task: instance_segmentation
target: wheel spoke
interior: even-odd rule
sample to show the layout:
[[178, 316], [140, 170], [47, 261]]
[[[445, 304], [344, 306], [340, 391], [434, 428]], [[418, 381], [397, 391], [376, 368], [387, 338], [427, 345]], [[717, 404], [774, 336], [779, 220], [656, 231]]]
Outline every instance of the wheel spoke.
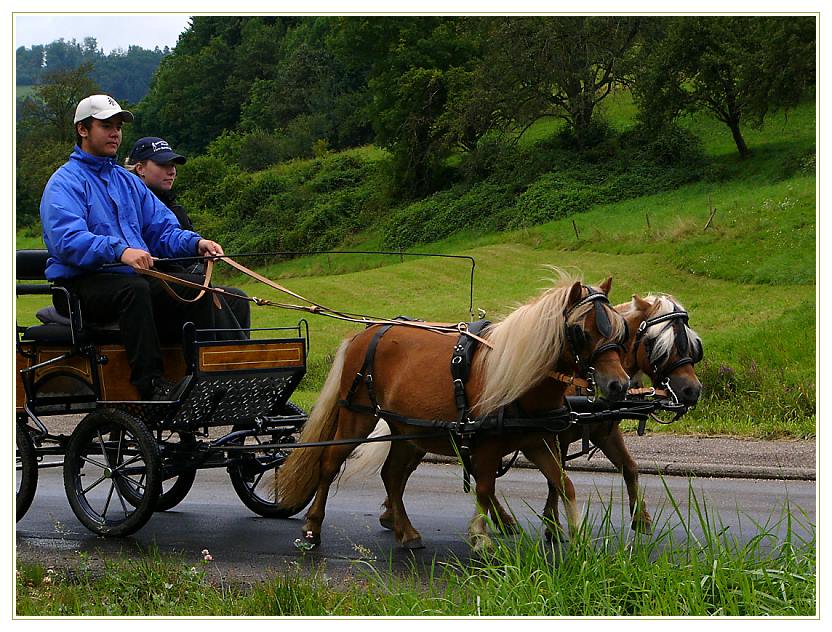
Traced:
[[111, 467], [110, 460], [107, 453], [106, 444], [103, 437], [100, 429], [96, 429], [96, 432], [101, 450], [102, 455], [105, 461], [105, 467]]
[[143, 473], [141, 477], [138, 482], [134, 479], [126, 475], [122, 475], [121, 479], [125, 481], [129, 484], [132, 484], [135, 490], [135, 491], [139, 491], [144, 492], [146, 488], [143, 482], [145, 477]]
[[89, 458], [88, 456], [83, 456], [82, 454], [81, 459], [81, 460], [85, 462], [95, 466], [103, 470], [107, 469], [107, 465], [105, 464], [100, 463], [94, 460]]
[[102, 481], [106, 480], [106, 476], [102, 476], [86, 488], [82, 488], [81, 491], [81, 495], [85, 495], [91, 490], [101, 483]]
[[123, 463], [121, 463], [114, 468], [113, 467], [113, 472], [119, 472], [126, 467], [131, 464], [141, 459], [142, 459], [142, 455], [139, 453]]
[[106, 520], [106, 516], [115, 486], [115, 482], [111, 480], [111, 486], [107, 496], [106, 501], [104, 507], [102, 511], [101, 517]]
[[114, 480], [113, 488], [115, 488], [116, 494], [121, 504], [124, 513], [125, 519], [129, 517], [129, 513], [122, 493], [118, 485], [116, 485]]
[[265, 473], [265, 471], [259, 474], [254, 481], [251, 487], [252, 492], [253, 494], [256, 490]]

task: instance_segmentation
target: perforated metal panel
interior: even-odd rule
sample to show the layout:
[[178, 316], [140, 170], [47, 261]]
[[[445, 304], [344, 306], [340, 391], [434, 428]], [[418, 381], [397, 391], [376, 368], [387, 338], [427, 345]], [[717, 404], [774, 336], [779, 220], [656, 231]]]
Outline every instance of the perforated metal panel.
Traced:
[[173, 419], [174, 425], [203, 426], [231, 425], [249, 423], [256, 417], [275, 413], [284, 405], [291, 395], [299, 379], [297, 374], [276, 375], [271, 374], [262, 376], [243, 375], [239, 376], [201, 376], [181, 409]]

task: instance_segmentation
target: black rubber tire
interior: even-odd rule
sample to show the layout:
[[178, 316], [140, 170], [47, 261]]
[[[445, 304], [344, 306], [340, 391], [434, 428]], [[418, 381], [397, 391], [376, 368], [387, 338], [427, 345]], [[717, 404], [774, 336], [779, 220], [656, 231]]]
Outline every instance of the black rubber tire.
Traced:
[[[93, 411], [82, 420], [71, 435], [66, 452], [64, 466], [64, 487], [72, 510], [83, 525], [98, 535], [116, 537], [129, 535], [141, 528], [153, 515], [161, 490], [161, 462], [158, 446], [152, 434], [143, 422], [119, 410], [103, 408]], [[122, 492], [124, 485], [118, 483], [120, 477], [128, 477], [135, 487], [140, 486], [145, 489], [135, 505], [126, 501]]]
[[[243, 464], [241, 461], [228, 466], [228, 471], [233, 488], [242, 502], [255, 513], [263, 517], [283, 519], [291, 517], [298, 513], [307, 506], [314, 496], [314, 491], [301, 506], [288, 507], [271, 499], [266, 495], [270, 482], [274, 480], [271, 474], [280, 468], [274, 468], [252, 478], [245, 476]], [[291, 402], [287, 402], [279, 414], [288, 415], [306, 415], [305, 411], [298, 406]], [[232, 430], [240, 430], [244, 428], [235, 426]], [[270, 458], [261, 454], [257, 458]]]
[[178, 475], [170, 488], [163, 490], [158, 499], [155, 509], [156, 512], [167, 511], [172, 509], [182, 502], [190, 491], [195, 481], [196, 475], [196, 470], [189, 470]]
[[[154, 510], [158, 512], [170, 510], [182, 502], [190, 491], [195, 481], [196, 475], [196, 469], [185, 471], [170, 479], [163, 480], [162, 488]], [[119, 486], [125, 500], [134, 506], [141, 501], [142, 492], [128, 482], [121, 480]], [[178, 434], [182, 443], [195, 444], [196, 440], [192, 434]]]
[[19, 421], [16, 421], [16, 471], [20, 472], [19, 479], [16, 483], [16, 521], [20, 521], [28, 511], [35, 496], [38, 478], [38, 464], [34, 445], [26, 426]]

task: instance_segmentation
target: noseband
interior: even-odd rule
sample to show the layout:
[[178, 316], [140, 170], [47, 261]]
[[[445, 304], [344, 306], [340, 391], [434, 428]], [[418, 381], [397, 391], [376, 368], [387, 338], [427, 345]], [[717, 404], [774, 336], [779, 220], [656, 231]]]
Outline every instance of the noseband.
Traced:
[[653, 365], [653, 371], [656, 376], [656, 382], [660, 383], [679, 367], [689, 364], [693, 365], [702, 360], [702, 349], [701, 344], [697, 344], [692, 354], [690, 352], [690, 346], [684, 330], [688, 323], [688, 313], [678, 309], [674, 303], [674, 311], [664, 315], [642, 321], [638, 328], [632, 357], [637, 358], [638, 349], [643, 337], [648, 361], [652, 355], [654, 339], [644, 337], [649, 328], [660, 324], [670, 322], [674, 330], [674, 342], [679, 358], [668, 365], [663, 365], [661, 373], [658, 363]]

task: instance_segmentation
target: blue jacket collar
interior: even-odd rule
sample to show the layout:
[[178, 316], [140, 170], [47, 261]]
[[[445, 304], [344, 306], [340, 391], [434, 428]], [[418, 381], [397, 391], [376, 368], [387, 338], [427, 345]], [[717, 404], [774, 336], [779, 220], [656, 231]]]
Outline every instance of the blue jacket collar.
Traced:
[[91, 170], [98, 173], [111, 170], [117, 164], [115, 157], [102, 157], [92, 155], [84, 151], [76, 144], [70, 157], [71, 160], [76, 160]]

